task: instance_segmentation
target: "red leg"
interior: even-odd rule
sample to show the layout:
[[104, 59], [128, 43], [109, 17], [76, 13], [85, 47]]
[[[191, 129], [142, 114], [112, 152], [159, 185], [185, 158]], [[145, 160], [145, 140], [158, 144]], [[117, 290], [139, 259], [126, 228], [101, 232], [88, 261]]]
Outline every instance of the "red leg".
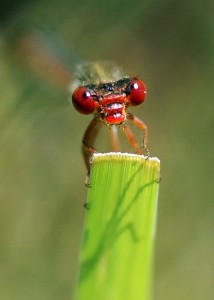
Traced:
[[99, 131], [102, 125], [102, 122], [99, 117], [96, 116], [90, 123], [87, 128], [84, 134], [82, 141], [82, 151], [85, 163], [88, 170], [88, 174], [90, 173], [90, 169], [91, 163], [90, 161], [92, 156], [95, 151], [95, 149], [93, 146]]
[[118, 126], [114, 125], [110, 127], [110, 131], [111, 137], [112, 147], [114, 152], [119, 152], [120, 147], [119, 140], [118, 136], [117, 127]]
[[143, 143], [143, 147], [146, 151], [149, 156], [149, 150], [147, 149], [148, 139], [148, 131], [147, 127], [145, 123], [135, 116], [129, 113], [128, 112], [127, 117], [128, 119], [132, 121], [134, 125], [135, 125], [142, 130], [144, 134]]
[[142, 154], [142, 150], [139, 146], [130, 128], [126, 123], [123, 128], [125, 134], [127, 139], [131, 145], [135, 150], [136, 153], [138, 154]]

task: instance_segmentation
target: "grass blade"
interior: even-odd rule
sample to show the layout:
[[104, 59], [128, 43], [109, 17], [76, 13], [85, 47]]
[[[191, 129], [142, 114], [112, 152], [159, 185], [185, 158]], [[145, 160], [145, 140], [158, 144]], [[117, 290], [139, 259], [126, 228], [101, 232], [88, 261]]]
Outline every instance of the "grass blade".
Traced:
[[75, 300], [150, 300], [152, 265], [156, 214], [160, 163], [157, 158], [152, 158], [146, 159], [146, 157], [137, 155], [120, 153], [106, 153], [104, 154], [94, 154], [91, 173], [91, 187], [88, 192], [88, 207], [86, 219], [84, 238], [82, 247], [80, 269], [78, 282], [76, 287]]

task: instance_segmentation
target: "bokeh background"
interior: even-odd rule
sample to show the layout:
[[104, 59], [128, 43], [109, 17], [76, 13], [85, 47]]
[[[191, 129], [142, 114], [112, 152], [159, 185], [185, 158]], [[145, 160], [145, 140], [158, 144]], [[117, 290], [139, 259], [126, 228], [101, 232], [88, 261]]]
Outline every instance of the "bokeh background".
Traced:
[[[0, 299], [6, 300], [71, 299], [84, 218], [84, 204], [88, 190], [84, 187], [85, 171], [80, 149], [82, 135], [91, 117], [78, 114], [73, 108], [69, 100], [69, 85], [73, 78], [74, 66], [82, 60], [113, 60], [123, 67], [127, 75], [140, 75], [147, 84], [148, 95], [146, 103], [133, 111], [149, 125], [149, 147], [151, 154], [160, 158], [162, 164], [160, 194], [155, 262], [154, 300], [206, 300], [213, 299], [214, 262], [213, 257], [213, 235], [214, 137], [213, 77], [214, 73], [214, 6], [212, 1], [149, 0], [139, 1], [116, 0], [102, 1], [95, 0], [27, 1], [2, 1], [0, 12], [0, 200]], [[104, 133], [102, 139], [107, 139]]]

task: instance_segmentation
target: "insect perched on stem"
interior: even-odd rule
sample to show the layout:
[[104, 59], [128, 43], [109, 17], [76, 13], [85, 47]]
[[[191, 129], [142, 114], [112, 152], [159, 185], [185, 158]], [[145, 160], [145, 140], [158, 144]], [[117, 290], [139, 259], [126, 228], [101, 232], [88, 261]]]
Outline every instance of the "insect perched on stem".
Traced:
[[80, 71], [80, 77], [76, 87], [72, 95], [72, 102], [77, 111], [83, 114], [94, 114], [94, 117], [87, 128], [83, 137], [82, 144], [82, 149], [84, 158], [88, 171], [88, 176], [90, 171], [90, 162], [94, 152], [95, 152], [94, 143], [101, 127], [104, 124], [110, 129], [113, 151], [118, 152], [119, 150], [119, 142], [117, 136], [117, 126], [121, 124], [127, 139], [138, 155], [143, 153], [142, 149], [138, 144], [130, 128], [127, 123], [127, 119], [142, 130], [144, 134], [143, 139], [143, 147], [149, 156], [149, 152], [147, 148], [148, 136], [147, 125], [138, 118], [127, 111], [130, 106], [137, 106], [144, 102], [146, 95], [146, 85], [137, 77], [123, 77], [121, 80], [115, 69], [111, 70], [111, 74], [104, 72], [101, 66], [97, 63], [92, 64], [83, 65]]

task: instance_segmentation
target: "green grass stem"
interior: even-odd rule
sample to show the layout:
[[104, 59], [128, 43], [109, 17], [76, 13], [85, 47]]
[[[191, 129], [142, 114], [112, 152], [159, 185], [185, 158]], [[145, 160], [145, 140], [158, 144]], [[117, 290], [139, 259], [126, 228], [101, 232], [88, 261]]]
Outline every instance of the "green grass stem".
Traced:
[[151, 295], [152, 266], [157, 205], [158, 187], [158, 182], [160, 170], [160, 161], [156, 158], [147, 158], [143, 156], [123, 153], [111, 153], [99, 154], [93, 155], [93, 160], [90, 180], [91, 186], [88, 190], [88, 208], [86, 211], [86, 219], [84, 237], [82, 246], [79, 275], [76, 288], [74, 300], [149, 300]]

